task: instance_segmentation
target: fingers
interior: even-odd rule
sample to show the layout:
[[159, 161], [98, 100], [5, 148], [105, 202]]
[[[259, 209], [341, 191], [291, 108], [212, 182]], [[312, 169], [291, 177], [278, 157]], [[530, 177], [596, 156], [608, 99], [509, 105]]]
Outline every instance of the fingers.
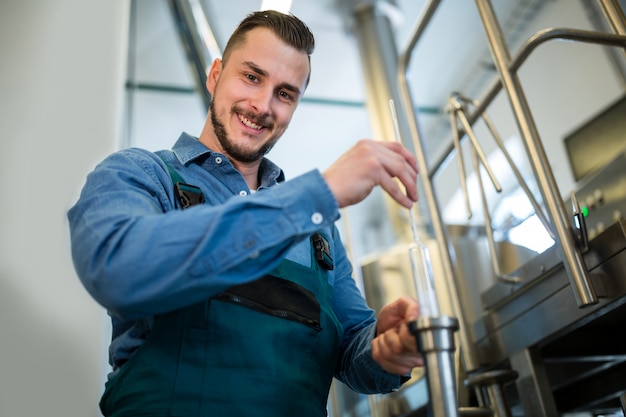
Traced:
[[324, 176], [340, 207], [356, 204], [366, 198], [375, 186], [379, 185], [396, 201], [405, 207], [410, 208], [417, 199], [417, 180], [418, 170], [414, 156], [398, 142], [384, 142], [369, 140], [361, 140], [345, 153], [328, 169], [324, 172]]
[[372, 342], [372, 357], [384, 369], [388, 372], [400, 375], [405, 375], [411, 372], [411, 369], [424, 364], [422, 356], [417, 351], [417, 347], [415, 339], [409, 330], [407, 324], [403, 324], [395, 329], [389, 330], [375, 338]]
[[[417, 190], [417, 180], [418, 170], [414, 156], [405, 148], [400, 143], [375, 142], [378, 146], [378, 150], [379, 160], [383, 169], [379, 184], [390, 196], [400, 204], [408, 208], [418, 199]], [[404, 190], [402, 190], [400, 184], [404, 186]]]
[[378, 315], [377, 322], [377, 331], [379, 335], [390, 329], [398, 327], [402, 323], [408, 323], [416, 319], [419, 315], [419, 306], [416, 300], [410, 297], [401, 297], [383, 306]]

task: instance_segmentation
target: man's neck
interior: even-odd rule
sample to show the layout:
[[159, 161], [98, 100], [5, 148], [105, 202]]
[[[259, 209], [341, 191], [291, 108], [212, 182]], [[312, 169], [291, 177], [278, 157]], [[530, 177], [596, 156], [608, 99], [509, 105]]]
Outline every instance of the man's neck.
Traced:
[[256, 190], [258, 187], [258, 176], [260, 161], [258, 161], [251, 163], [243, 163], [229, 158], [236, 170], [240, 172], [247, 184], [250, 190]]
[[212, 140], [214, 138], [214, 134], [212, 134], [212, 129], [209, 122], [209, 117], [203, 130], [198, 140], [211, 150], [222, 153], [227, 156], [234, 167], [244, 178], [250, 190], [256, 190], [258, 187], [258, 174], [260, 163], [262, 161], [247, 162], [243, 162], [235, 160], [222, 150], [218, 144], [216, 139]]

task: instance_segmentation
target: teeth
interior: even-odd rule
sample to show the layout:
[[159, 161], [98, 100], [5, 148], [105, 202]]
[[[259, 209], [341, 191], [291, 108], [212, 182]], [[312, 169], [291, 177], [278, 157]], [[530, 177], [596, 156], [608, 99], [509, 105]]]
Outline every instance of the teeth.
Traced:
[[239, 113], [239, 118], [244, 125], [253, 129], [258, 130], [262, 129], [263, 126], [261, 126], [253, 122], [247, 118], [240, 114]]

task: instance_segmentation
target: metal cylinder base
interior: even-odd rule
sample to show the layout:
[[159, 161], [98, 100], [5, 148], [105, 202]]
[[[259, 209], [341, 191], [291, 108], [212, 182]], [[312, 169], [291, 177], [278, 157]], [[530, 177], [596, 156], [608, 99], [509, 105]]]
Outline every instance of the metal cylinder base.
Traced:
[[453, 354], [455, 350], [454, 333], [459, 327], [457, 318], [445, 316], [437, 317], [420, 317], [408, 326], [416, 339], [418, 350], [424, 357], [430, 399], [429, 406], [432, 417], [460, 417], [457, 401], [455, 370]]

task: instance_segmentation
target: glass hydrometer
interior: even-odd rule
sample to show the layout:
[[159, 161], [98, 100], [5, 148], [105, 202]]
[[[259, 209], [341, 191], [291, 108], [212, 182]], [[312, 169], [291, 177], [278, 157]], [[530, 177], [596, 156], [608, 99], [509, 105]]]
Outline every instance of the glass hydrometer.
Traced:
[[[438, 302], [435, 291], [432, 266], [428, 248], [420, 240], [418, 235], [417, 226], [412, 208], [408, 209], [410, 225], [412, 234], [412, 240], [408, 251], [416, 292], [417, 300], [419, 305], [421, 317], [437, 317], [440, 315]], [[402, 143], [397, 116], [393, 99], [388, 101], [394, 126], [395, 137], [397, 142]]]

